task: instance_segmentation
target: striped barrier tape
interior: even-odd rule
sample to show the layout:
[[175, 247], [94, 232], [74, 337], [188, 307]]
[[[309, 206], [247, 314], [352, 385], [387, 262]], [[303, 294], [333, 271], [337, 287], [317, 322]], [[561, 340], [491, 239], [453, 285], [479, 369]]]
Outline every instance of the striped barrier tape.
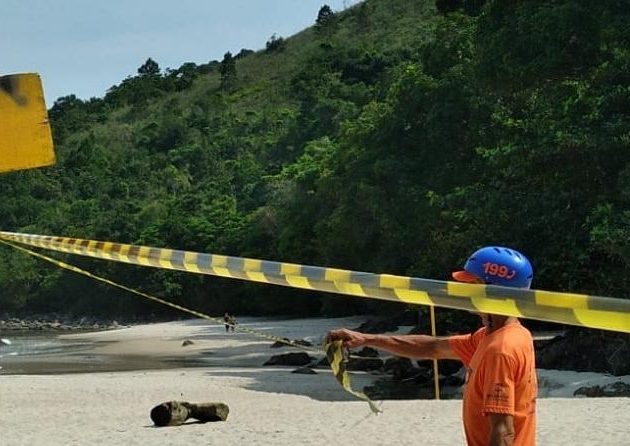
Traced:
[[284, 338], [256, 331], [240, 325], [227, 322], [223, 319], [210, 316], [206, 314], [157, 297], [115, 282], [109, 279], [96, 275], [76, 266], [67, 263], [33, 251], [6, 241], [0, 240], [0, 243], [4, 244], [27, 254], [49, 262], [59, 267], [91, 278], [96, 280], [121, 289], [167, 306], [216, 323], [222, 325], [227, 325], [235, 328], [236, 330], [262, 337], [268, 340], [278, 342], [304, 350], [322, 353], [321, 349], [307, 346], [293, 342]]
[[[228, 325], [239, 331], [254, 335], [265, 339], [285, 344], [299, 349], [313, 352], [322, 353], [320, 348], [306, 346], [284, 338], [250, 329], [246, 327], [229, 323], [220, 318], [213, 317], [206, 314], [165, 300], [134, 289], [94, 274], [75, 266], [30, 250], [6, 241], [0, 240], [1, 243], [33, 256], [49, 262], [64, 269], [83, 275], [148, 299], [221, 325]], [[355, 391], [352, 387], [349, 374], [345, 368], [346, 359], [343, 354], [341, 341], [326, 344], [323, 351], [328, 359], [333, 374], [338, 382], [346, 392], [367, 402], [372, 412], [376, 414], [381, 412], [370, 398], [362, 392]], [[355, 357], [355, 359], [366, 359], [361, 357]]]
[[630, 300], [581, 294], [520, 289], [372, 273], [245, 258], [82, 239], [4, 232], [0, 232], [0, 239], [62, 252], [127, 263], [245, 280], [320, 291], [407, 303], [497, 314], [630, 333]]
[[326, 355], [334, 375], [337, 380], [344, 389], [349, 393], [367, 402], [370, 408], [375, 415], [382, 411], [363, 392], [359, 392], [352, 389], [347, 371], [345, 366], [346, 362], [343, 353], [342, 341], [338, 340], [326, 344], [325, 347]]

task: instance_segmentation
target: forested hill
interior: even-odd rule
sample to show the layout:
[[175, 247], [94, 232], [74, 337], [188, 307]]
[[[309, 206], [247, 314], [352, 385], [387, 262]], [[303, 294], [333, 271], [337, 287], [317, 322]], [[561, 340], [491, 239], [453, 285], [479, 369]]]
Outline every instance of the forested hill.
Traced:
[[[294, 36], [272, 36], [262, 50], [226, 54], [223, 60], [164, 70], [151, 58], [102, 98], [83, 101], [71, 96], [59, 98], [50, 110], [58, 162], [54, 167], [0, 176], [0, 228], [4, 230], [95, 239], [446, 280], [474, 249], [487, 244], [509, 245], [529, 255], [536, 271], [534, 287], [626, 297], [630, 288], [630, 4], [629, 0], [477, 1], [367, 0], [341, 13], [322, 8], [312, 27]], [[374, 304], [357, 299], [72, 257], [69, 261], [130, 286], [215, 314], [228, 310], [240, 314], [333, 314], [364, 310]], [[1, 247], [2, 312], [55, 311], [97, 315], [162, 313], [167, 310]]]

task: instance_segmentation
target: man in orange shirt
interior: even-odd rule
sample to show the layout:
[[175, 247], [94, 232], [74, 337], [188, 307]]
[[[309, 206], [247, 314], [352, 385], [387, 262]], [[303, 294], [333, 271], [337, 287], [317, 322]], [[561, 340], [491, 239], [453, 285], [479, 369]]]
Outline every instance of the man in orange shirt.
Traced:
[[[390, 336], [366, 334], [344, 329], [330, 331], [326, 337], [326, 341], [343, 340], [346, 347], [351, 348], [367, 345], [389, 351], [398, 356], [423, 359], [460, 359], [467, 369], [466, 383], [463, 400], [463, 423], [468, 446], [533, 446], [536, 441], [536, 407], [537, 386], [533, 340], [530, 332], [514, 317], [486, 314], [480, 314], [484, 326], [474, 333], [441, 338], [423, 335]], [[529, 288], [533, 275], [531, 264], [526, 257], [513, 249], [492, 246], [479, 249], [467, 260], [463, 271], [453, 272], [453, 278], [458, 281], [490, 284], [520, 288]]]

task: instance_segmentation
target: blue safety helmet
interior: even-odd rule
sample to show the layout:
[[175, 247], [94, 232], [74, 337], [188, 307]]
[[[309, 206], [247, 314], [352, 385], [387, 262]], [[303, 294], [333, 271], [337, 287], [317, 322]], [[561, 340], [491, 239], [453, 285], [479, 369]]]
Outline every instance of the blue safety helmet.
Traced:
[[451, 274], [455, 280], [463, 282], [478, 282], [480, 279], [483, 283], [509, 287], [522, 288], [529, 288], [533, 277], [533, 270], [531, 264], [525, 256], [517, 251], [510, 248], [495, 246], [481, 248], [469, 257], [464, 267], [464, 271], [457, 271]]

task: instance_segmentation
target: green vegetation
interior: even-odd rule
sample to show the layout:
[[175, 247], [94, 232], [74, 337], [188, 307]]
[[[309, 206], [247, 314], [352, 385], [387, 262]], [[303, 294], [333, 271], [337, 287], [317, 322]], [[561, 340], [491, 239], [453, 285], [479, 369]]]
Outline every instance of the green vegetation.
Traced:
[[[0, 176], [0, 227], [4, 230], [98, 239], [359, 270], [444, 279], [477, 247], [488, 244], [509, 245], [529, 255], [536, 270], [535, 287], [625, 297], [630, 289], [630, 11], [628, 1], [540, 0], [443, 1], [367, 0], [342, 13], [321, 9], [313, 27], [289, 38], [272, 37], [263, 51], [246, 50], [200, 66], [189, 62], [178, 69], [162, 71], [151, 58], [101, 99], [58, 98], [50, 111], [59, 162], [55, 167]], [[210, 313], [313, 315], [371, 310], [392, 311], [392, 305], [215, 278], [74, 258], [71, 262], [126, 284]], [[5, 248], [0, 251], [2, 311], [70, 311], [94, 314], [146, 314], [170, 311], [56, 269]]]

